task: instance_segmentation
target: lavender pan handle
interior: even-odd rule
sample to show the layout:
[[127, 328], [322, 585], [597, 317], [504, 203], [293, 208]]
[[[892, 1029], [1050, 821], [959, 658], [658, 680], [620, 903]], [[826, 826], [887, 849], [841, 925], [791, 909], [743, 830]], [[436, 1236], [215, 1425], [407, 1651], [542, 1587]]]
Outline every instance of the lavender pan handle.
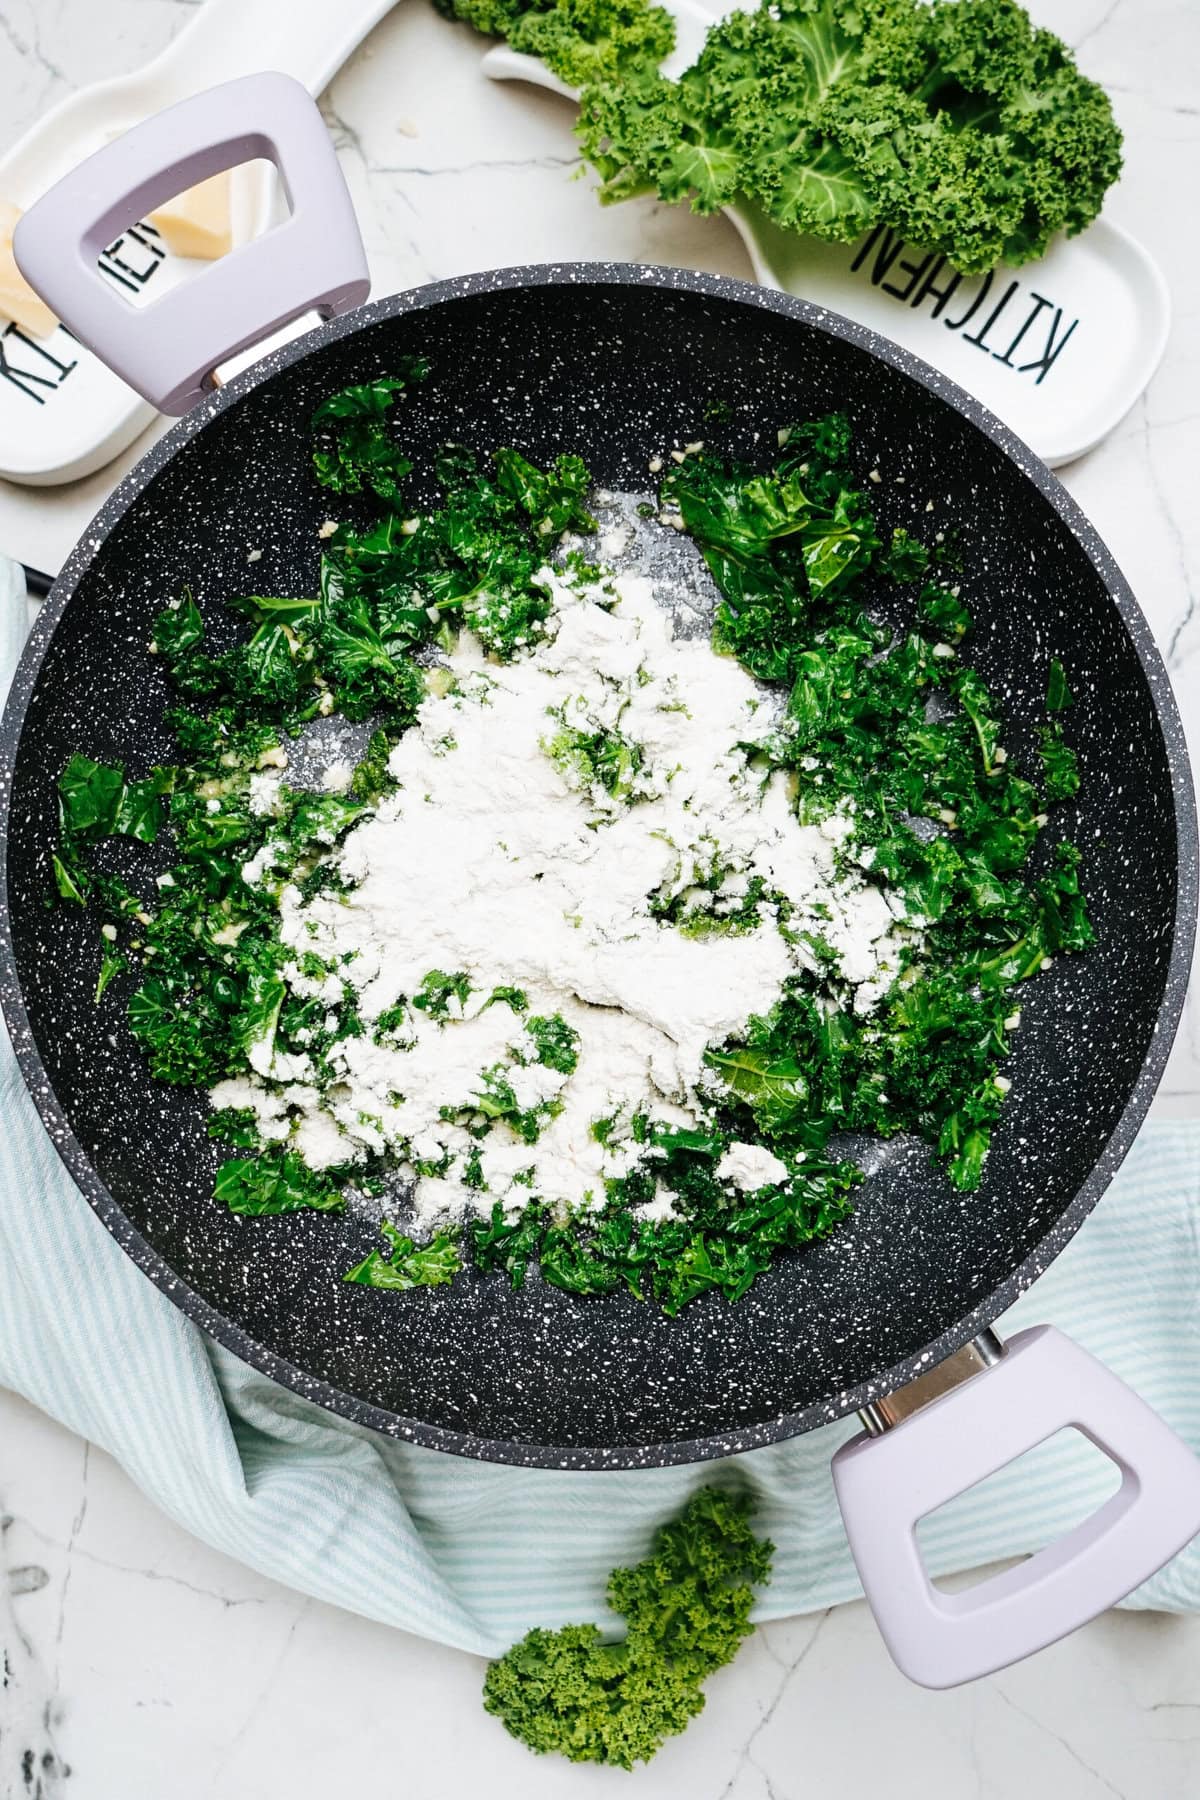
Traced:
[[[1000, 1361], [877, 1437], [858, 1436], [835, 1454], [834, 1485], [863, 1587], [888, 1648], [901, 1671], [926, 1687], [947, 1688], [1000, 1669], [1062, 1638], [1133, 1590], [1200, 1531], [1200, 1461], [1156, 1413], [1096, 1359], [1053, 1327], [1041, 1326], [1014, 1335]], [[1079, 1527], [1023, 1563], [962, 1593], [942, 1594], [928, 1580], [916, 1545], [915, 1526], [921, 1518], [1065, 1427], [1074, 1426], [1117, 1463], [1123, 1477], [1118, 1491]]]
[[[19, 221], [13, 251], [24, 276], [79, 339], [140, 394], [165, 413], [183, 414], [204, 396], [216, 365], [311, 309], [330, 316], [362, 303], [369, 290], [369, 273], [350, 198], [319, 110], [299, 81], [269, 71], [224, 83], [168, 108], [98, 151], [48, 191]], [[101, 276], [96, 259], [120, 233], [180, 191], [215, 173], [260, 156], [275, 161], [291, 204], [291, 218], [255, 241], [236, 250], [146, 307], [134, 308]]]

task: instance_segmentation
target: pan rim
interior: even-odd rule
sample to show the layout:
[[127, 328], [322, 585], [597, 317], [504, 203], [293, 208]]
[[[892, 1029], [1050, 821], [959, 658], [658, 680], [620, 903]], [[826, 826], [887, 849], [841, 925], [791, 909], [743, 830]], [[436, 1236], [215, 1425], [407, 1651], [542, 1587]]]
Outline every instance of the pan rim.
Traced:
[[[105, 1228], [140, 1270], [192, 1321], [243, 1362], [326, 1410], [397, 1440], [477, 1460], [563, 1470], [600, 1471], [699, 1463], [759, 1448], [843, 1418], [909, 1381], [992, 1324], [1059, 1254], [1100, 1199], [1130, 1148], [1158, 1087], [1183, 1010], [1195, 935], [1198, 889], [1196, 802], [1185, 734], [1165, 664], [1128, 582], [1095, 528], [1058, 479], [1004, 423], [948, 377], [864, 326], [801, 299], [730, 277], [643, 263], [567, 262], [517, 266], [448, 279], [365, 304], [276, 350], [208, 397], [160, 438], [120, 482], [71, 552], [26, 642], [0, 724], [0, 1003], [29, 1096], [68, 1172]], [[115, 527], [168, 462], [211, 420], [312, 351], [389, 319], [481, 294], [557, 286], [633, 286], [679, 291], [768, 311], [852, 344], [925, 388], [982, 432], [1038, 491], [1078, 542], [1117, 610], [1148, 684], [1168, 763], [1174, 812], [1177, 880], [1172, 942], [1156, 1029], [1120, 1119], [1080, 1189], [1032, 1250], [974, 1309], [924, 1347], [871, 1378], [820, 1402], [727, 1432], [648, 1445], [566, 1446], [489, 1438], [413, 1420], [347, 1393], [267, 1348], [187, 1285], [132, 1224], [76, 1140], [35, 1045], [20, 984], [8, 905], [8, 838], [13, 768], [31, 698], [54, 632], [77, 587]]]

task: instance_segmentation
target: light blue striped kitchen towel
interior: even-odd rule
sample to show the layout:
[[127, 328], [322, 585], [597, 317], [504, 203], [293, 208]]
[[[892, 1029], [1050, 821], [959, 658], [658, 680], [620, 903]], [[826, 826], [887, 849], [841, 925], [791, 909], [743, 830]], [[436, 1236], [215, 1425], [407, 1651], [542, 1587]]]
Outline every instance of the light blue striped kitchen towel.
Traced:
[[[624, 1473], [574, 1474], [483, 1465], [379, 1438], [326, 1413], [269, 1381], [209, 1340], [123, 1256], [74, 1187], [43, 1132], [6, 1040], [0, 1042], [0, 1381], [111, 1453], [156, 1504], [194, 1534], [258, 1569], [313, 1596], [469, 1651], [496, 1654], [532, 1625], [603, 1616], [606, 1571], [643, 1555], [654, 1529], [704, 1481], [742, 1482], [757, 1493], [760, 1525], [777, 1544], [775, 1579], [757, 1607], [762, 1619], [827, 1607], [859, 1592], [832, 1492], [828, 1459], [853, 1426], [848, 1422], [717, 1465]], [[1110, 1191], [1074, 1242], [1000, 1328], [1051, 1320], [1097, 1354], [1200, 1449], [1200, 1127], [1200, 1121], [1145, 1129]], [[1103, 1498], [1113, 1465], [1066, 1433], [929, 1520], [922, 1543], [931, 1569], [941, 1573], [1036, 1549], [1068, 1529]], [[1199, 1542], [1143, 1587], [1133, 1603], [1177, 1611], [1200, 1607]], [[0, 689], [6, 685], [26, 628], [20, 571], [0, 564]]]

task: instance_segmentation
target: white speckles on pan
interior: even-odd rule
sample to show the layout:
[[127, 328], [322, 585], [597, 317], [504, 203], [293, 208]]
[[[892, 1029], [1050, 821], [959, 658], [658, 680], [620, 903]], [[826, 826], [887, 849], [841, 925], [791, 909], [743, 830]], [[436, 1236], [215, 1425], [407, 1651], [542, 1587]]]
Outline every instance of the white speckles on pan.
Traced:
[[[1086, 520], [1029, 450], [948, 381], [862, 329], [783, 296], [689, 271], [583, 265], [479, 275], [374, 304], [275, 354], [177, 426], [121, 485], [70, 559], [26, 651], [0, 737], [0, 803], [5, 830], [2, 1000], [27, 1081], [50, 1132], [89, 1202], [139, 1265], [189, 1314], [247, 1360], [310, 1398], [393, 1435], [469, 1455], [563, 1467], [625, 1467], [727, 1455], [841, 1416], [955, 1347], [997, 1315], [1057, 1254], [1102, 1192], [1145, 1114], [1180, 1013], [1196, 906], [1196, 834], [1187, 759], [1165, 672], [1128, 588]], [[777, 1265], [736, 1308], [710, 1295], [673, 1321], [627, 1297], [585, 1301], [531, 1281], [515, 1295], [496, 1277], [467, 1276], [450, 1289], [391, 1296], [343, 1286], [338, 1277], [372, 1240], [371, 1223], [355, 1216], [236, 1220], [208, 1198], [218, 1150], [203, 1137], [204, 1097], [151, 1085], [122, 1022], [121, 992], [98, 1014], [91, 1001], [98, 951], [91, 921], [43, 904], [56, 772], [74, 747], [141, 768], [168, 751], [160, 673], [143, 653], [154, 611], [190, 581], [215, 632], [238, 632], [219, 604], [224, 593], [311, 591], [327, 502], [307, 478], [308, 416], [320, 397], [420, 349], [435, 371], [403, 410], [419, 468], [446, 437], [487, 448], [508, 441], [536, 456], [578, 449], [608, 487], [644, 488], [650, 458], [708, 434], [711, 402], [732, 407], [731, 440], [742, 454], [773, 451], [777, 426], [840, 405], [853, 416], [858, 471], [882, 475], [871, 487], [884, 526], [958, 535], [964, 595], [977, 619], [972, 658], [1006, 700], [1008, 752], [1025, 769], [1034, 751], [1050, 657], [1061, 657], [1078, 700], [1067, 719], [1085, 777], [1076, 815], [1057, 814], [1085, 851], [1085, 877], [1100, 943], [1087, 957], [1061, 960], [1030, 989], [1009, 1073], [1015, 1083], [980, 1194], [957, 1196], [920, 1146], [899, 1143], [877, 1162], [850, 1223], [820, 1248]], [[264, 553], [248, 572], [247, 543]]]

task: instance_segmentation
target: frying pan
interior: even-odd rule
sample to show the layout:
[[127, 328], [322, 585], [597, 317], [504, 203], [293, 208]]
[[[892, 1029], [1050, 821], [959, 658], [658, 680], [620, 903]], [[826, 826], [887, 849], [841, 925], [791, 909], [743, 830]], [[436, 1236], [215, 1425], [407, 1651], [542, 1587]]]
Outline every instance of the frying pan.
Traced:
[[[1103, 1191], [1145, 1116], [1181, 1011], [1196, 908], [1196, 823], [1183, 737], [1164, 669], [1129, 588], [1088, 522], [1032, 453], [964, 392], [869, 331], [781, 294], [679, 270], [595, 264], [516, 269], [450, 281], [362, 307], [367, 277], [352, 211], [318, 113], [287, 77], [263, 74], [196, 96], [126, 135], [54, 187], [20, 224], [16, 253], [27, 275], [79, 337], [160, 408], [187, 414], [120, 485], [66, 563], [22, 659], [1, 733], [4, 1011], [33, 1100], [82, 1193], [135, 1262], [199, 1325], [266, 1374], [365, 1427], [456, 1454], [553, 1468], [630, 1468], [729, 1456], [861, 1410], [868, 1429], [836, 1457], [837, 1490], [864, 1584], [894, 1657], [914, 1678], [939, 1687], [994, 1669], [1061, 1635], [1127, 1592], [1200, 1529], [1200, 1463], [1147, 1407], [1083, 1351], [1046, 1326], [1001, 1344], [987, 1327], [1063, 1248]], [[710, 1294], [672, 1320], [624, 1295], [582, 1300], [532, 1279], [522, 1291], [468, 1271], [450, 1289], [381, 1295], [340, 1281], [373, 1232], [354, 1218], [236, 1219], [210, 1200], [218, 1150], [204, 1136], [205, 1096], [152, 1085], [118, 1009], [95, 1010], [95, 923], [75, 909], [44, 905], [58, 772], [75, 749], [140, 770], [173, 753], [162, 719], [166, 688], [145, 649], [155, 611], [190, 583], [218, 643], [238, 634], [221, 598], [252, 585], [264, 593], [313, 592], [326, 498], [311, 481], [309, 415], [329, 391], [379, 375], [420, 351], [434, 373], [405, 403], [405, 435], [420, 471], [445, 439], [518, 447], [536, 459], [578, 450], [606, 486], [643, 489], [649, 452], [697, 433], [710, 401], [733, 403], [735, 448], [747, 454], [780, 423], [842, 407], [851, 415], [860, 474], [878, 467], [881, 526], [937, 527], [960, 534], [963, 588], [976, 621], [972, 659], [1003, 698], [1010, 754], [1031, 765], [1052, 656], [1067, 667], [1083, 785], [1062, 826], [1082, 846], [1096, 949], [1057, 964], [1023, 992], [1009, 1099], [979, 1193], [957, 1194], [921, 1144], [893, 1145], [860, 1191], [854, 1217], [826, 1242], [776, 1264], [735, 1308]], [[1122, 1467], [1121, 1489], [1089, 1522], [1021, 1567], [951, 1598], [932, 1589], [915, 1550], [916, 1519], [1064, 1426], [1081, 1428]], [[289, 221], [136, 315], [95, 274], [99, 249], [146, 210], [214, 170], [263, 154], [278, 162], [292, 204]], [[279, 329], [292, 336], [255, 362], [247, 349]]]

